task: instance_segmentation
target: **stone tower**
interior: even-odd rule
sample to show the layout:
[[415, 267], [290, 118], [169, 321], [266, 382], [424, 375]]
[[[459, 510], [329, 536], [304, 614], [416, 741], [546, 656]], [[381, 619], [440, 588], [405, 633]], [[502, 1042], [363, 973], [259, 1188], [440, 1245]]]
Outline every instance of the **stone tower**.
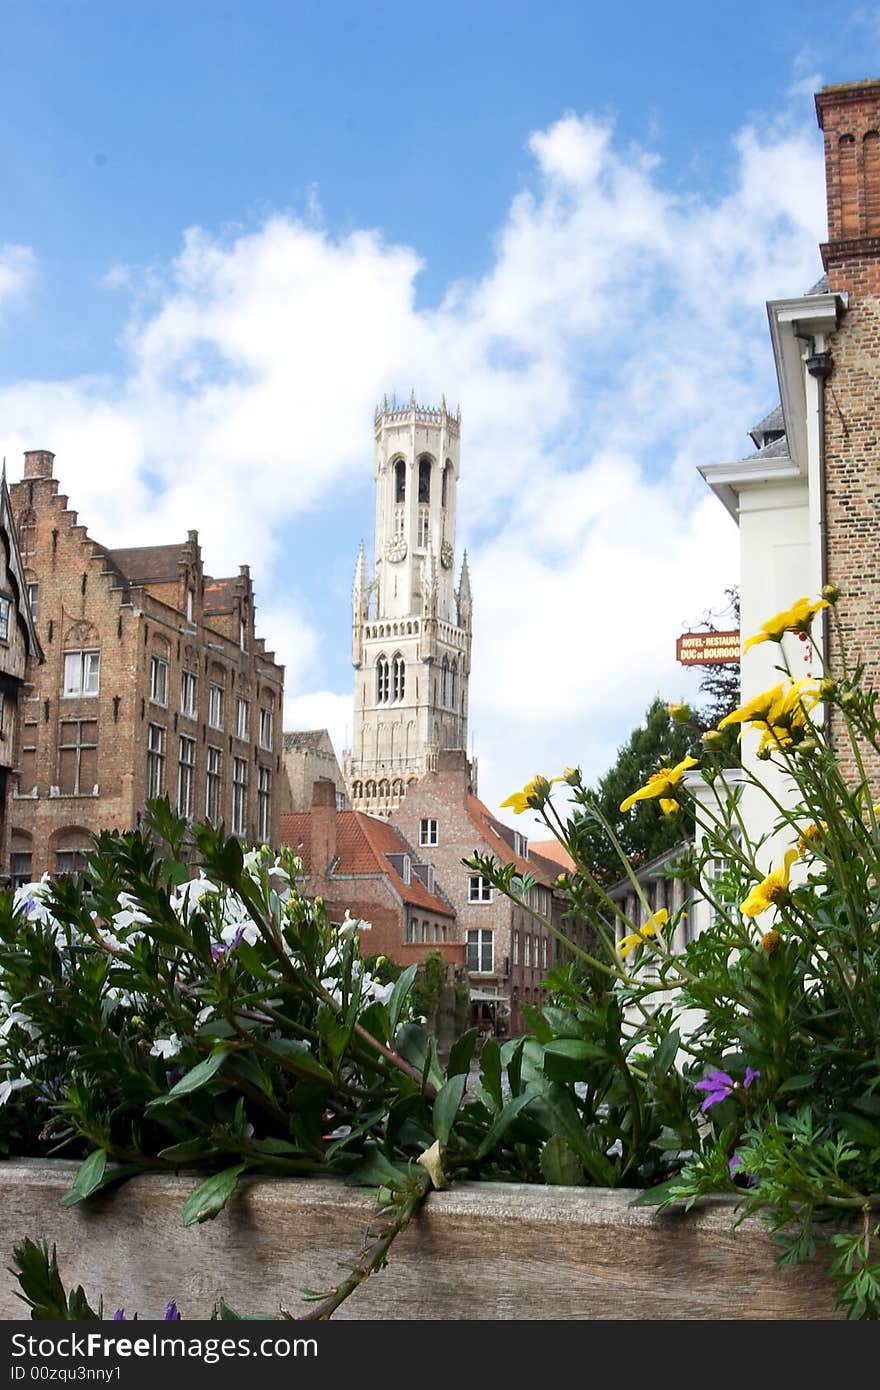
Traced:
[[460, 439], [460, 414], [449, 414], [444, 399], [439, 409], [417, 406], [414, 392], [407, 407], [389, 406], [387, 397], [375, 415], [375, 559], [371, 580], [363, 544], [357, 559], [353, 592], [352, 653], [355, 676], [352, 750], [344, 755], [344, 774], [353, 809], [389, 816], [398, 806], [409, 784], [434, 767], [440, 750], [466, 750], [472, 602], [466, 555], [455, 588], [455, 528]]

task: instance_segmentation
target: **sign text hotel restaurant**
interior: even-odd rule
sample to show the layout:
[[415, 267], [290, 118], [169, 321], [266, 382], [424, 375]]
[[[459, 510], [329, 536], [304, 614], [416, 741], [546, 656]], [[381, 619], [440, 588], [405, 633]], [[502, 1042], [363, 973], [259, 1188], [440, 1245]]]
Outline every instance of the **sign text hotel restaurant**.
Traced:
[[687, 632], [678, 637], [676, 643], [676, 656], [679, 664], [694, 665], [738, 664], [740, 660], [740, 647], [741, 637], [740, 630], [721, 632]]

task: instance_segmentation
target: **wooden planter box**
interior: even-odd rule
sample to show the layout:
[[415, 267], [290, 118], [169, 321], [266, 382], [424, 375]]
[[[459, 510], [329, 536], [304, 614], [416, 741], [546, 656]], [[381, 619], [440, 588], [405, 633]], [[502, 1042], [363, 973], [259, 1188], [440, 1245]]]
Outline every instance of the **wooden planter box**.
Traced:
[[[386, 1268], [369, 1279], [334, 1315], [339, 1319], [473, 1320], [668, 1319], [821, 1319], [833, 1317], [833, 1301], [824, 1271], [813, 1265], [779, 1270], [773, 1264], [776, 1247], [762, 1225], [753, 1219], [733, 1231], [734, 1205], [722, 1198], [686, 1215], [657, 1216], [648, 1208], [632, 1208], [633, 1192], [495, 1184], [463, 1184], [429, 1197], [420, 1216], [396, 1243]], [[302, 1289], [328, 1290], [344, 1275], [339, 1264], [353, 1261], [374, 1209], [370, 1193], [327, 1180], [252, 1179], [217, 1220], [185, 1230], [180, 1211], [196, 1180], [187, 1176], [142, 1176], [72, 1209], [58, 1205], [78, 1165], [60, 1161], [15, 1160], [0, 1164], [0, 1319], [27, 1318], [15, 1278], [6, 1270], [15, 1243], [26, 1236], [54, 1241], [64, 1284], [81, 1283], [94, 1303], [103, 1292], [107, 1318], [119, 1306], [144, 1318], [161, 1317], [167, 1299], [177, 1298], [184, 1318], [205, 1318], [221, 1295], [240, 1313], [306, 1312]]]

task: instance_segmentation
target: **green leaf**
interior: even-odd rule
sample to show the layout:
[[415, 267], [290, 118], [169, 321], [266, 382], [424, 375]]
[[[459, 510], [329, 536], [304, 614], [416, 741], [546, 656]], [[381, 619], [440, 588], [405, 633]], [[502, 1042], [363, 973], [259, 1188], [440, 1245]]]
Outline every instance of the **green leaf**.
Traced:
[[191, 1139], [174, 1144], [159, 1151], [159, 1157], [171, 1162], [180, 1164], [192, 1161], [202, 1157], [210, 1151], [211, 1147], [210, 1141], [201, 1137]]
[[567, 1141], [561, 1135], [553, 1135], [546, 1143], [541, 1153], [540, 1163], [541, 1171], [547, 1183], [551, 1185], [578, 1186], [584, 1183], [584, 1169], [579, 1159]]
[[502, 1064], [506, 1067], [511, 1094], [519, 1094], [522, 1088], [522, 1075], [525, 1038], [513, 1039], [513, 1047], [505, 1044], [501, 1052]]
[[212, 1219], [220, 1213], [236, 1189], [240, 1175], [249, 1166], [245, 1163], [240, 1163], [211, 1176], [197, 1187], [186, 1201], [183, 1210], [183, 1225], [186, 1227]]
[[556, 1038], [544, 1047], [544, 1066], [545, 1074], [554, 1081], [569, 1082], [584, 1080], [589, 1076], [591, 1062], [608, 1058], [605, 1049], [598, 1045], [571, 1038]]
[[405, 969], [396, 981], [387, 1005], [390, 1037], [393, 1038], [397, 1028], [401, 1012], [418, 970], [418, 964], [414, 963]]
[[444, 1145], [448, 1143], [449, 1136], [466, 1088], [467, 1076], [460, 1072], [448, 1080], [439, 1092], [433, 1106], [433, 1118], [434, 1136]]
[[94, 1151], [83, 1161], [78, 1170], [72, 1186], [61, 1199], [62, 1206], [71, 1206], [88, 1197], [102, 1185], [107, 1162], [107, 1153], [103, 1148]]
[[250, 1148], [259, 1153], [278, 1156], [302, 1156], [303, 1152], [302, 1147], [284, 1139], [273, 1137], [250, 1141]]
[[500, 1111], [503, 1103], [502, 1086], [501, 1082], [502, 1074], [500, 1047], [496, 1041], [490, 1038], [484, 1044], [480, 1054], [481, 1081], [484, 1087], [494, 1102], [496, 1110]]
[[447, 1075], [451, 1077], [469, 1072], [479, 1036], [479, 1030], [474, 1028], [467, 1031], [457, 1038], [450, 1050], [447, 1065]]
[[661, 1207], [675, 1201], [685, 1200], [673, 1196], [673, 1192], [682, 1179], [674, 1177], [643, 1191], [628, 1204], [634, 1207], [646, 1206]]
[[489, 1131], [479, 1146], [475, 1154], [476, 1160], [485, 1157], [501, 1140], [521, 1111], [534, 1098], [526, 1091], [518, 1096], [510, 1098], [496, 1117]]
[[346, 1185], [373, 1187], [386, 1187], [397, 1191], [404, 1190], [408, 1184], [408, 1175], [390, 1162], [380, 1150], [373, 1148], [365, 1157], [363, 1162], [345, 1177]]
[[815, 1085], [816, 1078], [814, 1073], [796, 1075], [788, 1078], [782, 1082], [778, 1089], [777, 1094], [785, 1094], [805, 1090], [810, 1088]]
[[215, 1049], [209, 1057], [186, 1073], [166, 1095], [155, 1098], [145, 1106], [147, 1110], [163, 1105], [201, 1088], [216, 1074], [230, 1053], [231, 1049], [222, 1047]]
[[653, 1077], [664, 1076], [674, 1065], [680, 1043], [680, 1034], [678, 1029], [673, 1029], [664, 1037], [653, 1058], [650, 1069]]

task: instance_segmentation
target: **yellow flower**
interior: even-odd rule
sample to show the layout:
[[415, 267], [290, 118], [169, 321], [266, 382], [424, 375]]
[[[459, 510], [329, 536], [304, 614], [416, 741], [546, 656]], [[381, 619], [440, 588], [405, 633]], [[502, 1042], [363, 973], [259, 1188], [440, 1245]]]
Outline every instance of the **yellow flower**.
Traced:
[[745, 723], [768, 722], [771, 716], [784, 702], [784, 683], [780, 682], [769, 690], [757, 695], [745, 704], [725, 716], [718, 724], [719, 730], [733, 723]]
[[667, 925], [669, 913], [667, 909], [663, 908], [650, 916], [646, 922], [637, 932], [630, 934], [623, 938], [619, 944], [620, 955], [623, 960], [636, 947], [643, 944], [648, 938], [653, 937]]
[[673, 768], [665, 767], [650, 775], [646, 784], [623, 801], [620, 806], [620, 811], [626, 813], [637, 801], [658, 798], [664, 814], [671, 814], [679, 809], [679, 804], [671, 795], [687, 770], [698, 765], [698, 759], [688, 756]]
[[747, 640], [743, 648], [744, 653], [754, 645], [767, 641], [781, 642], [785, 633], [790, 631], [807, 632], [814, 618], [819, 611], [830, 606], [827, 599], [823, 598], [811, 604], [806, 596], [797, 600], [790, 609], [779, 613], [764, 623], [758, 633]]
[[564, 777], [556, 777], [550, 780], [538, 775], [523, 787], [523, 791], [514, 793], [500, 804], [501, 808], [511, 807], [515, 814], [520, 814], [529, 809], [540, 809], [549, 796], [551, 783], [564, 781]]
[[760, 883], [753, 887], [747, 897], [740, 905], [740, 911], [745, 916], [754, 917], [762, 913], [787, 894], [790, 880], [791, 865], [798, 857], [798, 849], [792, 848], [786, 852], [782, 867], [773, 871]]
[[687, 723], [693, 718], [691, 708], [687, 704], [676, 702], [672, 702], [667, 705], [667, 711], [670, 718], [676, 722], [683, 723]]
[[790, 747], [804, 738], [807, 730], [807, 716], [821, 698], [819, 684], [810, 677], [788, 683], [781, 682], [730, 713], [719, 722], [719, 729], [734, 723], [747, 724], [764, 732], [758, 750], [759, 756], [772, 749]]
[[825, 822], [811, 824], [803, 829], [800, 834], [797, 847], [798, 851], [798, 857], [803, 857], [812, 851], [814, 843], [819, 840], [828, 828]]
[[771, 955], [777, 950], [781, 943], [782, 939], [780, 934], [776, 929], [772, 929], [764, 933], [761, 940], [761, 948], [769, 955]]

